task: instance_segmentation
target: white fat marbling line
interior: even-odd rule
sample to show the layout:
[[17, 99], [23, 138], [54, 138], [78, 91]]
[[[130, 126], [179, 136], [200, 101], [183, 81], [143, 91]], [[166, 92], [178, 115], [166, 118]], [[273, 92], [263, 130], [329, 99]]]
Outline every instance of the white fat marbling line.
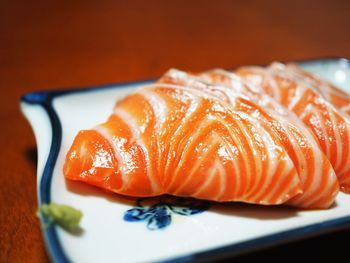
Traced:
[[[267, 159], [268, 167], [265, 180], [261, 188], [256, 193], [257, 188], [255, 187], [251, 189], [256, 192], [251, 191], [246, 194], [250, 195], [253, 194], [252, 198], [254, 199], [260, 196], [267, 188], [271, 184], [278, 165], [280, 161], [279, 156], [280, 151], [285, 152], [281, 147], [277, 145], [269, 132], [264, 129], [260, 123], [256, 121], [256, 119], [252, 117], [245, 114], [240, 114], [253, 125], [253, 129], [251, 130], [254, 134], [255, 139], [261, 141], [259, 142], [263, 144], [263, 148], [266, 149], [266, 154], [265, 158]], [[255, 151], [254, 153], [254, 157], [258, 173], [261, 175], [262, 171], [262, 161], [260, 158], [265, 156], [257, 156]], [[293, 169], [294, 166], [289, 158], [288, 157], [287, 163], [288, 161]], [[254, 144], [250, 147], [254, 149]]]
[[243, 78], [239, 76], [234, 73], [224, 70], [220, 69], [216, 69], [208, 73], [214, 72], [213, 73], [215, 74], [226, 77], [229, 81], [229, 86], [235, 90], [240, 93], [242, 93], [250, 97], [253, 99], [252, 95], [256, 99], [260, 98], [261, 97], [266, 95], [262, 92], [261, 88], [258, 87], [258, 84]]
[[250, 118], [247, 114], [243, 113], [236, 113], [240, 118], [246, 121], [250, 124], [249, 128], [245, 125], [242, 124], [241, 120], [237, 119], [234, 125], [240, 129], [241, 133], [240, 135], [244, 136], [249, 146], [248, 146], [253, 156], [255, 171], [253, 171], [249, 168], [251, 165], [247, 156], [248, 151], [243, 148], [243, 145], [240, 145], [240, 141], [232, 131], [230, 131], [230, 135], [233, 140], [237, 146], [239, 145], [240, 152], [242, 153], [243, 161], [244, 159], [245, 175], [246, 180], [247, 183], [245, 191], [243, 194], [248, 194], [251, 189], [255, 189], [252, 183], [254, 176], [261, 176], [262, 170], [262, 160], [260, 159], [259, 152], [256, 148], [257, 146], [255, 142], [258, 140], [261, 142], [265, 139], [263, 138], [258, 138], [254, 136], [254, 140], [251, 136], [247, 130], [251, 127], [254, 128], [250, 131], [255, 135], [257, 134], [256, 129], [256, 125], [252, 122]]
[[[174, 172], [174, 177], [169, 186], [171, 186], [175, 179], [178, 175], [180, 170], [181, 170], [184, 163], [187, 159], [187, 156], [193, 154], [187, 149], [191, 148], [196, 141], [198, 137], [202, 134], [202, 130], [206, 128], [213, 123], [211, 122], [213, 121], [206, 120], [202, 120], [201, 124], [197, 127], [195, 131], [190, 137], [187, 141], [183, 149], [182, 150], [180, 160]], [[196, 167], [197, 163], [199, 166], [201, 163], [198, 159], [195, 165]], [[205, 146], [205, 142], [203, 142], [204, 148]]]
[[212, 94], [207, 92], [203, 90], [197, 89], [189, 86], [173, 84], [161, 83], [158, 83], [150, 85], [143, 87], [146, 88], [151, 88], [149, 89], [156, 88], [165, 88], [177, 90], [180, 90], [184, 92], [184, 96], [190, 97], [192, 99], [203, 99], [201, 98], [212, 99], [217, 100], [217, 97], [213, 96], [212, 95]]
[[294, 65], [287, 65], [287, 69], [288, 69], [298, 76], [301, 79], [308, 82], [309, 83], [323, 95], [327, 100], [332, 101], [332, 96], [339, 97], [350, 99], [350, 96], [339, 89], [322, 78], [319, 74], [315, 74], [310, 72], [308, 72], [312, 77], [305, 75], [305, 74], [298, 66]]
[[[332, 192], [331, 191], [337, 181], [335, 174], [334, 173], [334, 177], [329, 175], [326, 181], [326, 185], [321, 188], [321, 180], [318, 181], [318, 185], [317, 189], [320, 190], [321, 190], [318, 194], [313, 196], [305, 201], [304, 201], [303, 205], [306, 207], [310, 206], [311, 205], [319, 200], [324, 197], [328, 196], [330, 201], [332, 199], [332, 195], [331, 197]], [[330, 168], [328, 171], [324, 171], [324, 173], [326, 173], [330, 174], [332, 170]]]
[[209, 187], [211, 186], [212, 182], [217, 174], [220, 178], [220, 187], [219, 187], [217, 195], [212, 198], [215, 200], [220, 200], [220, 198], [224, 193], [226, 186], [226, 175], [227, 177], [226, 171], [223, 166], [221, 161], [217, 158], [216, 158], [212, 167], [209, 169], [207, 179], [203, 185], [199, 188], [197, 190], [193, 195], [196, 196], [200, 196], [201, 193]]
[[[278, 116], [277, 114], [273, 114], [275, 119], [279, 121], [284, 127], [285, 132], [291, 142], [293, 148], [296, 153], [298, 160], [300, 166], [298, 170], [300, 171], [303, 180], [305, 181], [307, 176], [308, 171], [301, 168], [307, 166], [306, 160], [304, 155], [300, 147], [296, 141], [294, 137], [288, 129], [289, 122], [294, 122], [296, 118], [292, 118], [294, 117], [293, 113], [292, 113], [288, 111], [293, 116], [289, 116], [289, 114], [287, 114], [287, 110], [283, 108], [278, 110], [283, 112], [283, 116]], [[310, 133], [305, 128], [304, 130], [304, 134], [307, 134], [310, 139], [314, 142], [313, 138]], [[301, 93], [299, 96], [295, 96], [294, 98], [296, 103], [300, 98]], [[271, 100], [269, 98], [265, 98], [265, 103], [267, 99], [268, 100], [270, 104], [272, 99], [273, 103], [274, 101], [271, 97]], [[218, 71], [219, 73], [227, 75], [224, 71]], [[314, 187], [311, 187], [310, 192], [311, 192], [315, 191]], [[298, 126], [303, 125], [299, 120], [298, 122]], [[313, 186], [315, 186], [315, 180], [313, 180]], [[272, 112], [268, 111], [267, 112], [271, 114], [271, 113]], [[317, 147], [316, 150], [320, 151]], [[261, 102], [259, 101], [261, 105]], [[293, 107], [293, 102], [292, 105]], [[315, 151], [315, 147], [314, 150]]]
[[[235, 105], [236, 97], [239, 96], [239, 97], [244, 96], [245, 99], [251, 99], [252, 94], [257, 95], [262, 91], [252, 91], [248, 85], [244, 83], [242, 79], [238, 76], [230, 72], [223, 70], [219, 69], [215, 69], [204, 73], [200, 75], [200, 79], [205, 80], [215, 86], [210, 86], [211, 89], [215, 89], [225, 94], [228, 99], [227, 100], [231, 105]], [[215, 80], [215, 75], [218, 76], [225, 77], [227, 82], [222, 83], [219, 81]]]
[[[290, 81], [294, 82], [297, 86], [296, 90], [301, 92], [300, 93], [298, 97], [301, 99], [301, 98], [304, 94], [306, 90], [311, 90], [315, 93], [320, 97], [322, 97], [322, 96], [315, 87], [305, 80], [300, 78], [292, 72], [287, 70], [284, 64], [278, 63], [273, 63], [269, 68], [269, 70], [273, 76], [280, 76]], [[292, 108], [289, 102], [288, 108]], [[294, 106], [298, 101], [297, 99], [294, 103]]]
[[[284, 129], [296, 153], [300, 167], [298, 167], [299, 172], [301, 177], [304, 182], [306, 181], [308, 177], [312, 176], [312, 182], [308, 190], [299, 201], [302, 199], [304, 200], [318, 190], [320, 182], [320, 179], [324, 176], [328, 177], [330, 176], [324, 175], [322, 171], [319, 171], [321, 166], [315, 167], [315, 158], [313, 163], [314, 169], [314, 174], [308, 176], [308, 171], [302, 167], [307, 167], [307, 163], [304, 154], [301, 149], [294, 137], [288, 129], [289, 122], [285, 121], [287, 120], [295, 123], [296, 117], [291, 112], [284, 108], [278, 107], [279, 112], [283, 112], [283, 117], [279, 116], [274, 116], [280, 123], [284, 123]], [[243, 83], [234, 83], [238, 80], [233, 78], [234, 74], [230, 74], [222, 70], [213, 70], [208, 72], [201, 75], [203, 79], [208, 80], [215, 84], [215, 82], [210, 74], [215, 74], [223, 76], [227, 78], [232, 82], [229, 85], [236, 89], [240, 87], [236, 86]], [[317, 144], [313, 137], [307, 129], [303, 129], [303, 135], [306, 135], [311, 142], [313, 151], [317, 160], [321, 160], [323, 157]], [[303, 94], [302, 89], [298, 88], [294, 97], [289, 106], [293, 108], [301, 98]], [[267, 103], [275, 105], [279, 105], [271, 98], [267, 98], [264, 96], [265, 105]], [[304, 126], [301, 121], [297, 121], [297, 126]], [[259, 104], [262, 104], [261, 101], [258, 101]], [[287, 114], [287, 111], [293, 115]], [[259, 95], [263, 96], [260, 92]]]
[[[221, 168], [222, 166], [222, 165], [220, 161], [216, 158], [214, 163], [207, 173], [207, 177], [205, 182], [193, 193], [193, 196], [200, 196], [201, 192], [211, 185], [218, 171], [220, 174], [222, 171], [218, 169], [220, 164]], [[213, 198], [215, 198], [214, 196]]]
[[[192, 94], [185, 94], [191, 96], [190, 103], [189, 107], [188, 107], [184, 117], [181, 120], [179, 126], [178, 126], [169, 140], [171, 146], [168, 152], [169, 153], [171, 153], [173, 149], [174, 145], [171, 144], [174, 138], [178, 137], [180, 132], [189, 125], [192, 125], [188, 122], [194, 114], [195, 114], [198, 109], [200, 104], [201, 104], [201, 100], [202, 99], [197, 96], [192, 96]], [[165, 166], [165, 174], [167, 174], [169, 169], [170, 164], [167, 160], [167, 162]], [[167, 158], [168, 161], [171, 158]], [[182, 161], [182, 156], [181, 159]]]
[[[317, 189], [317, 184], [322, 175], [321, 165], [316, 165], [316, 160], [322, 160], [322, 153], [310, 131], [306, 129], [303, 124], [299, 125], [294, 125], [285, 118], [278, 119], [282, 126], [291, 144], [296, 155], [298, 164], [300, 166], [296, 167], [303, 185], [308, 179], [312, 178], [312, 183], [308, 189], [303, 188], [303, 194], [299, 197], [298, 201], [300, 202], [308, 197], [314, 193]], [[308, 163], [309, 162], [306, 158], [305, 154], [300, 146], [307, 148], [311, 148], [314, 156], [312, 164]], [[307, 145], [301, 145], [295, 137], [290, 129], [294, 129], [298, 132], [300, 136], [304, 137], [303, 140]], [[311, 164], [314, 167], [313, 174], [310, 174], [310, 171], [306, 167]], [[295, 166], [297, 164], [294, 162]]]
[[[170, 84], [157, 84], [151, 86], [155, 87], [156, 86], [161, 87], [174, 88], [183, 90], [195, 96], [203, 95], [203, 92], [199, 92], [196, 90], [186, 87]], [[276, 156], [273, 156], [273, 152], [271, 156], [270, 155], [271, 162], [269, 167], [269, 171], [267, 171], [268, 175], [267, 175], [270, 180], [272, 176], [275, 172], [277, 165], [277, 160]], [[248, 174], [246, 174], [248, 178], [247, 182], [251, 184], [252, 173], [253, 172], [248, 169], [246, 169]], [[253, 154], [256, 155], [257, 153], [251, 140], [248, 140], [249, 147], [253, 150]], [[256, 168], [260, 173], [261, 174], [262, 165], [261, 160], [260, 162], [256, 162]], [[242, 127], [244, 126], [239, 124], [241, 129], [244, 134], [246, 138], [248, 138], [248, 134], [244, 127]], [[269, 148], [273, 147], [277, 147], [276, 146], [270, 137], [270, 142], [269, 144], [274, 146], [269, 146]], [[245, 164], [246, 168], [250, 167], [248, 163]], [[265, 187], [266, 188], [269, 182], [268, 181]], [[254, 123], [251, 119], [250, 122]], [[259, 128], [262, 129], [262, 127]], [[266, 138], [265, 141], [266, 143]]]
[[[337, 180], [337, 179], [330, 163], [327, 170], [323, 170], [324, 166], [322, 162], [328, 162], [328, 160], [320, 148], [314, 136], [311, 132], [299, 119], [295, 119], [294, 123], [298, 124], [297, 127], [300, 132], [304, 137], [303, 141], [307, 143], [310, 150], [311, 148], [314, 156], [313, 161], [314, 172], [311, 176], [307, 170], [302, 171], [302, 176], [305, 176], [304, 182], [306, 178], [312, 176], [312, 182], [309, 188], [301, 195], [291, 202], [294, 204], [301, 204], [305, 207], [311, 205], [320, 199], [326, 196], [331, 194], [332, 189]], [[325, 179], [328, 181], [326, 189], [325, 187], [322, 192], [317, 195], [313, 195], [320, 190], [321, 185], [321, 181]], [[306, 160], [304, 154], [302, 158], [303, 162], [303, 165], [307, 165]], [[299, 146], [299, 142], [293, 142], [294, 150], [296, 145]], [[331, 201], [331, 195], [329, 199]], [[301, 159], [298, 160], [301, 162]]]
[[[226, 77], [230, 80], [229, 86], [231, 89], [232, 96], [239, 97], [243, 96], [247, 96], [247, 100], [252, 101], [261, 106], [274, 109], [280, 113], [286, 114], [287, 109], [286, 109], [275, 100], [271, 97], [262, 92], [255, 84], [232, 73], [224, 70], [217, 69], [209, 72], [207, 74], [211, 73]], [[233, 97], [231, 100], [231, 104], [234, 105], [233, 101]], [[232, 92], [232, 88], [234, 91], [236, 92]], [[215, 81], [212, 82], [215, 83]]]
[[[187, 176], [183, 181], [181, 185], [174, 191], [174, 194], [179, 194], [181, 191], [188, 183], [191, 180], [198, 170], [203, 162], [207, 161], [209, 153], [211, 152], [211, 150], [217, 147], [219, 142], [217, 138], [212, 138], [212, 136], [211, 135], [211, 139], [203, 142], [203, 146], [202, 149], [207, 148], [205, 153], [200, 156], [194, 164], [192, 168], [189, 172]], [[178, 177], [178, 171], [180, 166], [179, 164], [174, 175], [173, 179], [169, 185], [169, 189], [171, 189], [172, 185], [177, 177]]]
[[269, 87], [273, 89], [272, 90], [273, 95], [271, 95], [275, 100], [280, 101], [281, 99], [280, 89], [273, 77], [271, 73], [270, 75], [268, 72], [265, 72], [264, 75], [265, 79], [268, 84]]
[[234, 191], [230, 196], [236, 197], [237, 195], [237, 193], [241, 186], [241, 172], [243, 175], [243, 171], [240, 170], [240, 167], [237, 160], [236, 155], [239, 154], [238, 151], [236, 144], [235, 146], [230, 143], [223, 140], [223, 141], [225, 145], [225, 150], [233, 167], [233, 173], [230, 172], [230, 176], [234, 176], [235, 180], [234, 186], [235, 185]]
[[210, 92], [212, 94], [218, 98], [224, 100], [225, 102], [230, 104], [233, 105], [235, 104], [234, 95], [235, 93], [229, 87], [214, 85], [216, 86], [208, 86], [207, 88]]
[[[231, 158], [229, 158], [234, 168], [235, 178], [235, 193], [231, 196], [237, 196], [237, 191], [238, 193], [242, 185], [242, 181], [244, 176], [248, 176], [252, 178], [254, 172], [250, 171], [249, 167], [251, 166], [247, 155], [247, 151], [240, 142], [239, 138], [237, 138], [237, 134], [233, 132], [229, 125], [226, 121], [221, 118], [216, 119], [225, 127], [230, 136], [231, 142], [224, 142], [225, 145], [227, 145], [226, 149]], [[255, 146], [251, 141], [250, 137], [248, 136], [244, 126], [239, 124], [239, 120], [236, 120], [235, 126], [237, 126], [241, 131], [241, 132], [250, 144], [250, 148], [252, 151], [252, 155], [256, 156], [256, 151], [254, 147], [252, 149], [252, 145]], [[243, 160], [244, 167], [243, 171], [240, 170], [240, 166], [236, 157], [237, 154], [240, 155]], [[261, 160], [257, 161], [254, 157], [256, 170], [261, 172], [262, 168]], [[237, 149], [231, 149], [233, 148], [232, 141], [236, 148]], [[238, 153], [236, 153], [233, 152], [238, 150]], [[249, 183], [249, 179], [245, 181]], [[249, 185], [246, 186], [249, 187]]]
[[161, 132], [162, 126], [164, 123], [168, 114], [168, 106], [163, 98], [157, 94], [148, 89], [144, 88], [146, 89], [139, 89], [137, 93], [144, 97], [146, 100], [150, 105], [151, 106], [156, 117], [156, 124], [155, 126], [158, 136]]
[[[336, 147], [337, 153], [337, 157], [334, 166], [337, 171], [342, 160], [343, 147], [341, 144], [341, 138], [337, 123], [335, 123], [334, 113], [337, 112], [333, 105], [326, 101], [322, 96], [323, 94], [326, 98], [330, 98], [329, 93], [325, 93], [325, 90], [321, 90], [317, 87], [316, 83], [308, 78], [302, 77], [289, 70], [285, 72], [281, 73], [282, 74], [296, 82], [300, 87], [296, 90], [301, 90], [307, 89], [311, 90], [318, 96], [318, 100], [327, 107], [327, 109], [331, 123], [332, 128], [336, 138], [329, 138], [324, 122], [320, 111], [316, 110], [313, 111], [313, 116], [311, 120], [313, 124], [317, 127], [322, 127], [321, 129], [325, 138], [326, 151], [326, 155], [330, 157], [330, 147], [331, 139], [335, 140]], [[328, 176], [328, 186], [324, 189], [323, 194], [331, 189], [333, 185], [331, 184], [332, 180], [333, 171], [332, 170], [328, 171], [316, 171], [316, 175], [323, 172], [327, 174], [321, 176]], [[320, 188], [321, 180], [322, 177], [318, 180], [313, 181], [313, 185], [316, 190]], [[303, 118], [314, 107], [308, 107], [299, 118]], [[309, 199], [304, 205], [310, 204], [317, 200], [316, 195], [314, 199]], [[316, 160], [321, 160], [322, 156], [318, 156], [314, 155]], [[315, 167], [319, 170], [322, 165], [316, 165]], [[315, 154], [321, 154], [320, 152], [314, 151]], [[318, 121], [315, 120], [318, 119]]]
[[299, 117], [303, 120], [305, 116], [309, 114], [311, 115], [310, 120], [309, 120], [312, 126], [316, 127], [316, 130], [315, 135], [319, 141], [323, 140], [325, 144], [325, 148], [324, 151], [327, 157], [330, 157], [330, 144], [329, 137], [327, 133], [327, 129], [325, 128], [324, 119], [320, 112], [311, 105], [308, 105], [305, 110], [303, 115]]
[[219, 99], [229, 103], [233, 103], [231, 100], [231, 94], [232, 90], [230, 87], [217, 85], [213, 86], [213, 84], [211, 80], [207, 80], [197, 76], [189, 74], [188, 73], [177, 70], [170, 70], [167, 75], [179, 82], [184, 86], [198, 90], [209, 94]]
[[[328, 159], [324, 155], [313, 135], [310, 130], [306, 127], [304, 123], [293, 114], [292, 114], [285, 118], [278, 119], [288, 131], [290, 125], [296, 126], [299, 134], [304, 137], [303, 141], [307, 143], [308, 148], [312, 150], [314, 157], [313, 165], [314, 169], [314, 173], [310, 174], [306, 169], [302, 169], [302, 167], [306, 167], [308, 164], [299, 144], [295, 138], [288, 132], [286, 133], [293, 146], [294, 151], [297, 153], [298, 160], [301, 166], [300, 170], [303, 181], [304, 181], [308, 178], [312, 177], [312, 182], [309, 188], [301, 195], [297, 197], [293, 203], [296, 204], [304, 202], [303, 205], [307, 206], [312, 203], [319, 199], [328, 194], [329, 195], [332, 187], [334, 186], [334, 182], [336, 179], [333, 169], [329, 165], [329, 169], [325, 171], [322, 170], [323, 164], [318, 162], [328, 162]], [[311, 198], [314, 193], [320, 190], [320, 185], [322, 178], [327, 178], [328, 182], [328, 188], [323, 189], [323, 191], [317, 195]]]
[[125, 173], [126, 170], [125, 165], [126, 163], [124, 159], [122, 154], [119, 153], [123, 151], [121, 151], [116, 144], [116, 142], [114, 141], [112, 136], [106, 128], [99, 126], [97, 126], [93, 129], [97, 132], [103, 137], [107, 140], [112, 147], [116, 158], [118, 162], [119, 170], [120, 171], [123, 184], [121, 185], [124, 185], [128, 182], [127, 177]]
[[[249, 116], [245, 114], [242, 114], [246, 120], [248, 120], [253, 126], [252, 132], [256, 135], [255, 138], [260, 140], [263, 145], [266, 150], [266, 155], [267, 163], [269, 164], [267, 174], [266, 172], [266, 177], [262, 186], [260, 189], [255, 189], [257, 188], [252, 186], [251, 191], [247, 192], [247, 196], [250, 196], [250, 198], [255, 199], [259, 197], [266, 191], [267, 187], [272, 183], [272, 180], [277, 168], [279, 162], [284, 161], [279, 159], [278, 158], [278, 154], [276, 151], [284, 151], [277, 146], [274, 141], [270, 134], [264, 129], [256, 119]], [[254, 154], [254, 159], [257, 166], [257, 170], [259, 171], [259, 175], [261, 176], [262, 170], [262, 162], [259, 155], [258, 157], [255, 151]], [[261, 201], [268, 200], [268, 196], [261, 196], [265, 199], [256, 201]], [[251, 148], [254, 149], [254, 145], [251, 145]]]
[[342, 141], [339, 129], [338, 127], [339, 123], [337, 123], [337, 122], [334, 115], [334, 111], [330, 110], [329, 112], [330, 118], [332, 125], [333, 130], [335, 137], [336, 149], [337, 153], [337, 157], [334, 165], [335, 169], [337, 169], [338, 170], [342, 160], [343, 148]]
[[301, 88], [296, 88], [293, 98], [291, 100], [288, 104], [288, 108], [290, 109], [294, 109], [294, 108], [300, 101], [303, 97], [305, 93], [305, 89], [300, 87]]
[[[349, 173], [350, 171], [350, 158], [349, 160], [350, 154], [350, 123], [347, 118], [346, 120], [344, 117], [345, 126], [346, 126], [345, 132], [346, 130], [346, 134], [348, 141], [348, 155], [342, 158], [347, 158], [346, 163], [342, 168], [340, 172], [339, 172], [340, 174], [345, 173]], [[348, 176], [350, 179], [350, 174]]]
[[160, 174], [164, 172], [165, 171], [161, 171], [161, 161], [163, 157], [162, 156], [162, 147], [160, 139], [160, 137], [162, 134], [163, 129], [163, 125], [165, 122], [167, 118], [169, 112], [168, 110], [168, 106], [166, 102], [161, 96], [156, 93], [152, 91], [152, 89], [145, 87], [147, 88], [140, 89], [136, 92], [139, 94], [145, 98], [145, 99], [150, 105], [151, 106], [156, 118], [156, 123], [154, 128], [155, 138], [155, 142], [157, 146], [157, 159], [158, 157], [157, 166], [158, 174]]
[[144, 154], [147, 168], [147, 175], [149, 179], [151, 186], [153, 192], [157, 192], [159, 191], [159, 187], [151, 169], [151, 165], [149, 155], [149, 150], [146, 146], [141, 136], [141, 132], [140, 127], [137, 126], [136, 121], [135, 121], [133, 116], [121, 109], [117, 107], [116, 106], [113, 113], [123, 120], [130, 128], [132, 132], [132, 140], [135, 141], [138, 146], [140, 146]]
[[[215, 200], [220, 200], [220, 199], [223, 195], [224, 194], [227, 187], [227, 176], [228, 176], [225, 168], [220, 160], [216, 160], [219, 162], [215, 163], [216, 167], [217, 170], [220, 177], [220, 187], [218, 193], [218, 194], [215, 198], [217, 199]], [[220, 151], [225, 151], [225, 148], [220, 148], [218, 151], [219, 154], [221, 154]]]
[[[209, 94], [203, 92], [199, 90], [185, 86], [181, 86], [172, 84], [156, 84], [148, 87], [153, 88], [163, 87], [185, 91], [185, 96], [190, 97], [190, 105], [185, 114], [185, 117], [182, 119], [180, 124], [173, 134], [172, 138], [177, 137], [181, 130], [190, 125], [189, 121], [191, 117], [195, 114], [198, 109], [201, 103], [203, 95], [204, 97], [215, 98]], [[186, 149], [190, 147], [191, 143], [200, 135], [200, 130], [202, 129], [197, 129], [196, 133], [190, 139], [185, 146], [184, 150], [182, 151], [180, 161], [175, 172], [173, 177], [168, 187], [170, 189], [174, 182], [177, 177], [179, 169], [183, 166], [183, 160], [185, 160], [188, 153]], [[170, 163], [167, 163], [165, 167], [165, 172], [167, 175], [169, 168]], [[172, 152], [172, 149], [169, 149], [169, 153]], [[204, 123], [205, 126], [210, 124]], [[181, 190], [180, 187], [177, 192]]]

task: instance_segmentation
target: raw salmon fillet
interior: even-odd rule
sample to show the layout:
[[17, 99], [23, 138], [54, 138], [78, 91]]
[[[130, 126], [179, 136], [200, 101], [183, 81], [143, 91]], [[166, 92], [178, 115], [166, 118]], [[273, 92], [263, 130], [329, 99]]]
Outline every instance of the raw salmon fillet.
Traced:
[[322, 79], [318, 76], [304, 70], [295, 64], [290, 63], [286, 65], [286, 69], [300, 79], [307, 82], [315, 88], [319, 92], [331, 103], [339, 109], [349, 115], [350, 113], [350, 94], [349, 94], [327, 81]]
[[338, 182], [332, 167], [327, 158], [321, 150], [314, 136], [304, 123], [299, 120], [295, 114], [283, 107], [269, 96], [258, 91], [256, 87], [247, 83], [240, 77], [227, 71], [221, 70], [213, 70], [197, 75], [191, 74], [177, 70], [171, 69], [157, 83], [177, 84], [204, 91], [230, 104], [235, 111], [246, 113], [253, 117], [260, 125], [264, 126], [267, 132], [285, 148], [296, 168], [302, 184], [303, 193], [289, 200], [287, 204], [299, 207], [308, 208], [327, 208], [333, 203], [339, 188]]
[[242, 77], [252, 82], [264, 92], [272, 97], [284, 106], [295, 113], [315, 135], [320, 146], [332, 165], [335, 171], [342, 191], [346, 192], [350, 192], [350, 163], [349, 159], [350, 145], [350, 121], [347, 114], [337, 108], [331, 103], [308, 81], [298, 76], [284, 65], [279, 63], [274, 63], [267, 68], [257, 67], [242, 67], [235, 72]]
[[[303, 186], [296, 167], [280, 139], [263, 121], [257, 122], [248, 110], [244, 109], [237, 110], [228, 103], [205, 91], [181, 85], [160, 83], [142, 87], [117, 103], [112, 114], [107, 121], [90, 130], [79, 131], [66, 157], [64, 168], [64, 174], [67, 179], [85, 182], [123, 195], [134, 196], [155, 196], [165, 194], [219, 201], [238, 201], [268, 205], [282, 204], [303, 192]], [[312, 202], [321, 202], [321, 198], [315, 198]]]

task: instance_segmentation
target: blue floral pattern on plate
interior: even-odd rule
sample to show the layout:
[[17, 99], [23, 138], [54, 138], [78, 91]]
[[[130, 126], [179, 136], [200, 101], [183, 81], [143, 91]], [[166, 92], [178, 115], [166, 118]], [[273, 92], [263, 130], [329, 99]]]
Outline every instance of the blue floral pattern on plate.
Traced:
[[146, 222], [148, 230], [154, 230], [163, 229], [170, 225], [172, 221], [172, 213], [184, 216], [188, 216], [196, 214], [201, 213], [209, 209], [210, 203], [206, 201], [202, 201], [193, 199], [178, 198], [172, 197], [158, 197], [154, 198], [146, 198], [138, 199], [134, 208], [127, 210], [124, 215], [124, 220], [130, 222], [137, 222], [142, 221]]

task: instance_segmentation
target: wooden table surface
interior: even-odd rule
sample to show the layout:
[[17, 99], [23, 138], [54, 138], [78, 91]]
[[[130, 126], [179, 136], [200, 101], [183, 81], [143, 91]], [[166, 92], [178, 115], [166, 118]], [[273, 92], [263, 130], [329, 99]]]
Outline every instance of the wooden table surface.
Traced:
[[[259, 64], [279, 60], [283, 61], [328, 56], [350, 57], [350, 1], [168, 1], [56, 1], [9, 1], [0, 1], [0, 89], [1, 146], [0, 167], [0, 262], [48, 262], [35, 210], [37, 206], [36, 187], [36, 146], [32, 130], [19, 111], [19, 96], [29, 91], [59, 87], [66, 88], [153, 78], [159, 76], [170, 67], [196, 71], [217, 67], [230, 68], [246, 64]], [[329, 259], [341, 261], [346, 253], [339, 252], [337, 244], [350, 243], [350, 231], [341, 232], [239, 257], [235, 261], [242, 262], [248, 259], [280, 261], [284, 256], [297, 260], [301, 253], [312, 253], [315, 260]]]

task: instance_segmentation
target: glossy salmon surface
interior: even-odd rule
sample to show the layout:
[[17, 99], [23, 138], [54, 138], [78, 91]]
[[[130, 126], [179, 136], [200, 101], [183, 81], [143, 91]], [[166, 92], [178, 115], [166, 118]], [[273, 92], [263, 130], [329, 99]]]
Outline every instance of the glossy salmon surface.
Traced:
[[267, 95], [258, 91], [256, 87], [247, 83], [241, 78], [234, 74], [223, 70], [214, 70], [206, 72], [196, 76], [188, 73], [176, 70], [170, 70], [158, 81], [162, 83], [170, 83], [182, 85], [205, 91], [216, 97], [229, 103], [234, 110], [250, 115], [268, 131], [272, 137], [279, 141], [289, 155], [297, 170], [302, 183], [303, 193], [289, 201], [288, 204], [300, 207], [309, 208], [327, 208], [333, 203], [338, 191], [339, 185], [333, 169], [327, 158], [320, 148], [314, 136], [304, 123], [298, 119], [296, 115], [283, 107], [273, 99]]
[[286, 64], [286, 69], [290, 72], [295, 75], [295, 77], [307, 82], [320, 92], [324, 98], [325, 98], [336, 107], [340, 110], [349, 115], [350, 113], [350, 94], [342, 90], [328, 81], [324, 80], [317, 75], [306, 71], [297, 65], [292, 63]]
[[63, 172], [66, 179], [79, 181], [126, 196], [145, 197], [157, 196], [166, 194], [222, 202], [236, 201], [264, 205], [278, 205], [282, 204], [309, 209], [322, 209], [331, 207], [339, 190], [350, 193], [350, 105], [350, 96], [335, 86], [293, 64], [273, 63], [266, 67], [245, 66], [233, 72], [220, 69], [215, 69], [195, 74], [171, 69], [152, 85], [141, 87], [117, 102], [109, 118], [104, 122], [88, 130], [82, 130], [76, 136], [66, 156]]
[[342, 191], [346, 192], [350, 192], [350, 163], [349, 159], [350, 145], [350, 122], [347, 114], [340, 110], [325, 98], [317, 88], [304, 79], [299, 77], [293, 72], [287, 69], [285, 65], [278, 63], [274, 63], [267, 68], [257, 67], [242, 67], [235, 72], [242, 77], [252, 82], [264, 92], [272, 97], [281, 104], [297, 115], [300, 120], [302, 120], [315, 136], [320, 146], [332, 165], [335, 171]]
[[216, 201], [239, 201], [266, 205], [281, 204], [300, 194], [303, 190], [302, 184], [294, 163], [280, 141], [263, 122], [259, 122], [247, 112], [237, 111], [228, 103], [200, 90], [180, 85], [160, 83], [141, 88], [117, 103], [113, 113], [108, 120], [92, 129], [79, 132], [74, 141], [67, 155], [63, 173], [67, 179], [81, 181], [124, 195], [135, 196], [154, 196], [164, 194], [192, 197]]

